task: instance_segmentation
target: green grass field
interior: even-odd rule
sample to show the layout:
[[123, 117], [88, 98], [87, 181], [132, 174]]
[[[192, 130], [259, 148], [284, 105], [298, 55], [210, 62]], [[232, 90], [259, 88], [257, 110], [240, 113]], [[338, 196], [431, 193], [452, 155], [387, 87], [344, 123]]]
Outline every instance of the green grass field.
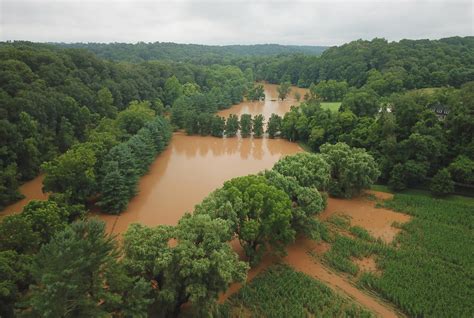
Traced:
[[322, 101], [321, 106], [324, 109], [328, 109], [333, 112], [337, 112], [339, 110], [341, 103], [342, 102], [323, 102]]
[[[324, 262], [339, 271], [351, 274], [360, 287], [368, 289], [393, 303], [409, 316], [424, 317], [472, 317], [474, 313], [474, 255], [473, 251], [474, 241], [474, 215], [472, 205], [464, 202], [471, 198], [436, 199], [424, 192], [417, 190], [402, 194], [396, 193], [394, 198], [383, 203], [384, 207], [411, 215], [413, 218], [410, 222], [400, 225], [401, 231], [392, 244], [386, 244], [372, 239], [359, 229], [354, 230], [341, 222], [334, 221], [329, 224], [350, 231], [354, 237], [338, 235], [332, 240], [332, 247], [323, 257]], [[356, 277], [360, 270], [351, 259], [372, 256], [376, 260], [377, 268], [382, 274], [366, 273]]]
[[258, 276], [232, 296], [224, 305], [220, 306], [219, 317], [293, 317], [297, 318], [304, 317], [372, 317], [373, 315], [368, 311], [355, 304], [351, 300], [341, 297], [324, 284], [300, 272], [295, 271], [286, 265], [274, 265]]

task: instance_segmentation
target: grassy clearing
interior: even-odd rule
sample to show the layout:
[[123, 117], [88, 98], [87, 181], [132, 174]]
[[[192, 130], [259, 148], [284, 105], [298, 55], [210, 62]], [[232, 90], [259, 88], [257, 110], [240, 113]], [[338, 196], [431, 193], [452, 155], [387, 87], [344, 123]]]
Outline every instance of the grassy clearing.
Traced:
[[322, 283], [302, 273], [295, 271], [286, 265], [275, 265], [253, 279], [251, 283], [247, 284], [236, 294], [231, 297], [225, 304], [220, 307], [220, 317], [227, 317], [246, 316], [255, 317], [350, 317], [373, 317], [373, 314], [357, 305], [351, 301], [338, 295]]
[[321, 102], [321, 105], [322, 109], [327, 109], [333, 112], [338, 112], [341, 104], [341, 102]]
[[465, 200], [445, 200], [435, 199], [423, 193], [415, 194], [395, 194], [394, 198], [384, 203], [385, 207], [412, 215], [412, 221], [398, 226], [403, 230], [396, 238], [392, 245], [370, 239], [370, 235], [358, 229], [347, 228], [354, 237], [336, 235], [331, 249], [322, 257], [325, 262], [336, 269], [354, 275], [354, 280], [359, 271], [357, 265], [350, 261], [352, 257], [359, 258], [371, 255], [375, 257], [378, 269], [382, 271], [382, 276], [364, 272], [358, 279], [358, 285], [377, 293], [382, 297], [392, 302], [410, 316], [451, 317], [472, 317], [474, 313], [474, 255], [472, 247], [474, 246], [474, 213], [471, 205], [463, 202]]
[[[449, 195], [445, 197], [441, 198], [437, 198], [433, 197], [429, 191], [420, 189], [407, 189], [398, 193], [410, 195], [422, 196], [427, 198], [441, 200], [466, 204], [473, 205], [474, 207], [474, 198], [465, 196], [457, 195]], [[380, 185], [376, 184], [371, 187], [372, 190], [389, 193], [396, 193], [391, 190], [385, 185]]]

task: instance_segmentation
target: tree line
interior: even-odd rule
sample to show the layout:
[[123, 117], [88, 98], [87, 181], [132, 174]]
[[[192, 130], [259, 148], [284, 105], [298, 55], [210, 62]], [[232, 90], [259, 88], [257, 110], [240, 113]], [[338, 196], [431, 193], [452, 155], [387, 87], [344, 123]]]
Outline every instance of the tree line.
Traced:
[[244, 57], [235, 59], [231, 63], [238, 66], [242, 69], [252, 68], [258, 80], [264, 80], [274, 84], [288, 81], [300, 87], [308, 87], [313, 83], [331, 80], [346, 81], [349, 86], [359, 88], [366, 84], [371, 77], [377, 77], [377, 82], [382, 85], [394, 82], [400, 87], [405, 90], [428, 87], [437, 87], [450, 86], [459, 88], [462, 84], [474, 80], [474, 70], [472, 61], [474, 54], [474, 36], [445, 38], [438, 40], [401, 40], [397, 42], [389, 42], [385, 39], [377, 38], [370, 41], [362, 40], [353, 41], [339, 46], [328, 48], [319, 56], [311, 56], [307, 54], [295, 54], [287, 56]]
[[181, 63], [152, 61], [135, 64], [106, 61], [83, 49], [70, 49], [44, 44], [24, 42], [1, 42], [0, 47], [0, 154], [0, 208], [22, 197], [17, 188], [20, 184], [37, 176], [43, 163], [52, 160], [76, 144], [85, 142], [93, 130], [101, 124], [104, 117], [113, 120], [134, 101], [149, 101], [151, 110], [158, 114], [173, 113], [173, 126], [180, 125], [179, 113], [184, 111], [211, 112], [225, 108], [241, 100], [247, 89], [253, 85], [254, 77], [251, 70], [244, 72], [234, 66], [209, 66]]
[[[362, 149], [351, 148], [344, 143], [322, 145], [320, 154], [302, 153], [282, 158], [272, 169], [253, 175], [231, 179], [196, 206], [193, 214], [186, 213], [176, 226], [159, 225], [155, 228], [133, 223], [124, 234], [120, 247], [112, 236], [106, 234], [104, 222], [84, 217], [84, 205], [66, 203], [63, 194], [53, 194], [48, 201], [32, 201], [24, 209], [22, 213], [6, 217], [0, 225], [0, 276], [2, 280], [2, 292], [0, 296], [0, 315], [7, 317], [16, 315], [50, 317], [102, 316], [167, 317], [179, 315], [184, 304], [189, 303], [194, 314], [203, 316], [215, 311], [217, 298], [233, 282], [245, 280], [248, 268], [258, 263], [266, 252], [284, 256], [286, 246], [293, 241], [298, 233], [318, 240], [325, 230], [315, 216], [326, 207], [326, 191], [332, 195], [350, 197], [369, 187], [377, 178], [379, 171], [373, 158]], [[242, 261], [228, 243], [237, 238], [247, 258]]]
[[320, 98], [313, 86], [303, 103], [298, 107], [294, 107], [282, 118], [273, 113], [267, 126], [272, 127], [272, 135], [279, 135], [291, 141], [302, 141], [316, 152], [323, 143], [346, 142], [349, 146], [364, 148], [376, 159], [381, 171], [379, 182], [388, 183], [395, 191], [424, 184], [429, 179], [433, 178], [432, 190], [437, 196], [453, 192], [453, 181], [461, 185], [474, 186], [474, 164], [474, 81], [463, 85], [460, 89], [444, 88], [425, 90], [417, 90], [381, 97], [373, 91], [363, 88], [349, 91], [343, 99], [339, 112], [332, 112], [321, 108]]

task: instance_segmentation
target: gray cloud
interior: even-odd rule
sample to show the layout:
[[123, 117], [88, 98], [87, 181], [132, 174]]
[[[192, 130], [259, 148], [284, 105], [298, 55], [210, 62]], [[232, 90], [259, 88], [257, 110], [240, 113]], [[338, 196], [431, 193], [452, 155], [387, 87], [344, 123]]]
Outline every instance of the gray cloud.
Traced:
[[16, 40], [76, 42], [138, 42], [170, 41], [181, 43], [228, 44], [278, 43], [283, 44], [335, 45], [361, 38], [368, 39], [383, 37], [389, 40], [398, 40], [404, 38], [438, 38], [456, 35], [474, 35], [473, 0], [436, 0], [432, 1], [402, 0], [288, 1], [208, 1], [186, 0], [177, 1], [121, 0], [0, 0], [0, 40]]

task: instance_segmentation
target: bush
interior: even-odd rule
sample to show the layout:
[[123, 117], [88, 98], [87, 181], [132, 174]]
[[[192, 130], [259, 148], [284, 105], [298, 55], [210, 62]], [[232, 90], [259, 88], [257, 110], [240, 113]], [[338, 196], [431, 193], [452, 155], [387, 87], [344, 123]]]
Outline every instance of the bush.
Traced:
[[445, 168], [438, 171], [438, 172], [433, 178], [431, 182], [430, 189], [433, 195], [438, 196], [445, 196], [453, 192], [454, 190], [454, 183], [451, 177], [451, 175], [449, 171]]

